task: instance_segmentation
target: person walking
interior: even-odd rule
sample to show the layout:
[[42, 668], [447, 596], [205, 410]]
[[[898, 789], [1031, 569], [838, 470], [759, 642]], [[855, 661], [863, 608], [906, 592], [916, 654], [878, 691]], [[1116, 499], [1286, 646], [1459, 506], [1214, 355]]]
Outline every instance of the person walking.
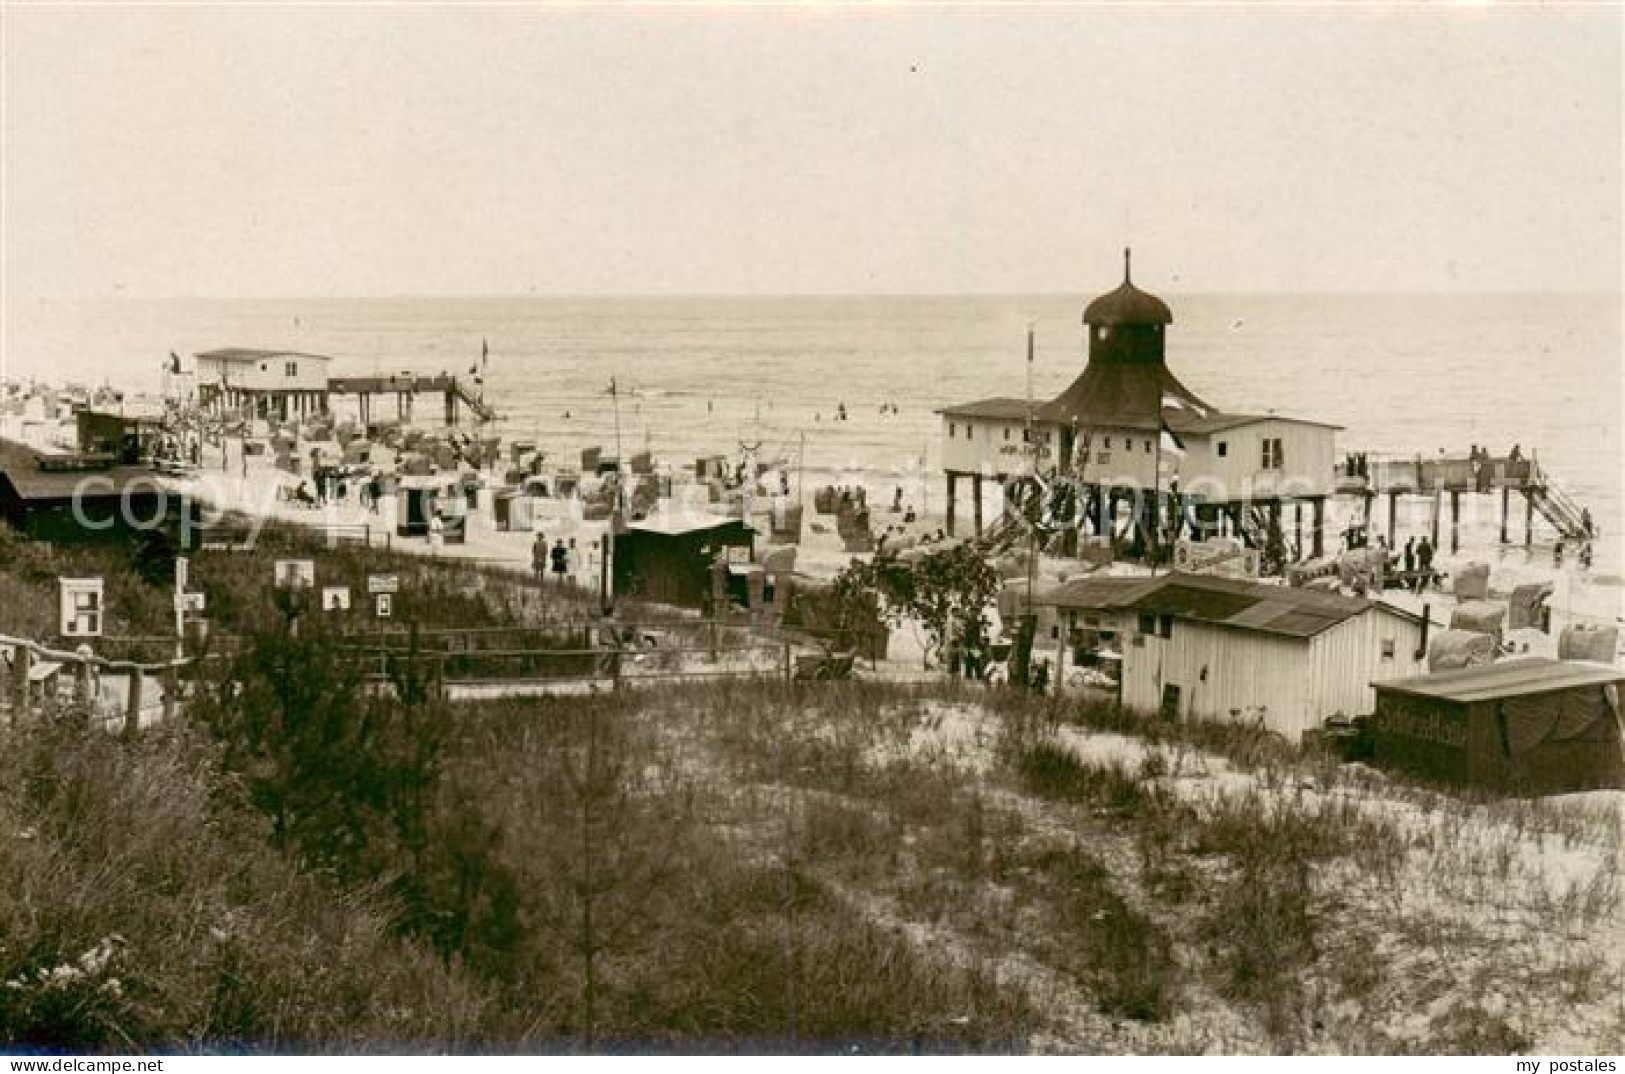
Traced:
[[1415, 537], [1408, 538], [1403, 550], [1403, 569], [1407, 583], [1411, 580], [1416, 568], [1416, 556]]
[[428, 537], [431, 556], [438, 556], [443, 546], [444, 540], [444, 524], [441, 513], [437, 510], [430, 519]]
[[1424, 535], [1420, 540], [1417, 549], [1417, 555], [1419, 570], [1416, 589], [1417, 594], [1422, 592], [1430, 582], [1432, 577], [1432, 565], [1434, 550], [1428, 537]]

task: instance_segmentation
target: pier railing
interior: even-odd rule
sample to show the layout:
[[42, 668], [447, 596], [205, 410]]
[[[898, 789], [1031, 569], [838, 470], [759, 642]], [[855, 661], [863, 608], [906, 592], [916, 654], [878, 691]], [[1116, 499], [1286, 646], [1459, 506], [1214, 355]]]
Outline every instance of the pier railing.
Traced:
[[1565, 539], [1582, 540], [1595, 535], [1587, 523], [1589, 515], [1576, 499], [1533, 458], [1504, 456], [1475, 459], [1465, 455], [1411, 456], [1363, 455], [1355, 465], [1347, 458], [1336, 465], [1336, 487], [1340, 493], [1370, 497], [1385, 495], [1483, 494], [1516, 491], [1527, 498], [1532, 509], [1538, 512]]

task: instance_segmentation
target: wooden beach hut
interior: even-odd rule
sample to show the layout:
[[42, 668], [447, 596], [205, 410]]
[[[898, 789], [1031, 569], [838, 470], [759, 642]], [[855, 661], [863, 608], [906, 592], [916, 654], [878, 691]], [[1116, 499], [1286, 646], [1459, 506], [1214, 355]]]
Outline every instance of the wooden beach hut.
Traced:
[[613, 578], [615, 595], [702, 610], [707, 605], [712, 591], [712, 563], [729, 548], [743, 548], [746, 559], [750, 556], [755, 533], [740, 520], [708, 516], [672, 517], [636, 521], [614, 537], [613, 556]]
[[1375, 764], [1445, 782], [1519, 794], [1552, 794], [1625, 786], [1625, 737], [1622, 733], [1619, 684], [1625, 681], [1625, 670], [1604, 664], [1533, 657], [1373, 684], [1378, 699], [1372, 727]]

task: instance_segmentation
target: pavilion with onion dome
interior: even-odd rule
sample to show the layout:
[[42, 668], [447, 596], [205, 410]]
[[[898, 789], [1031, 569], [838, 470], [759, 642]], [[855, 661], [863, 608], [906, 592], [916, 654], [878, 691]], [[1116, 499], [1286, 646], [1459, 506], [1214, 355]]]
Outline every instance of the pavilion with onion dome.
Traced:
[[[1156, 512], [1174, 490], [1191, 510], [1179, 513], [1208, 532], [1229, 532], [1257, 544], [1264, 522], [1280, 524], [1283, 504], [1292, 503], [1298, 554], [1319, 558], [1324, 552], [1325, 500], [1335, 493], [1335, 425], [1277, 415], [1223, 411], [1186, 387], [1166, 364], [1166, 342], [1173, 315], [1166, 303], [1132, 284], [1130, 251], [1125, 250], [1122, 285], [1087, 304], [1082, 319], [1087, 335], [1087, 358], [1081, 374], [1060, 394], [1047, 402], [1001, 397], [942, 408], [948, 531], [955, 532], [959, 479], [971, 481], [975, 533], [982, 534], [982, 481], [991, 479], [1003, 484], [1030, 474], [1067, 478], [1078, 497], [1080, 523], [1069, 534], [1126, 535], [1137, 554], [1179, 532], [1182, 523], [1155, 525]], [[1137, 504], [1140, 515], [1127, 527], [1115, 522], [1123, 502]], [[1312, 510], [1307, 545], [1302, 507], [1307, 502]]]

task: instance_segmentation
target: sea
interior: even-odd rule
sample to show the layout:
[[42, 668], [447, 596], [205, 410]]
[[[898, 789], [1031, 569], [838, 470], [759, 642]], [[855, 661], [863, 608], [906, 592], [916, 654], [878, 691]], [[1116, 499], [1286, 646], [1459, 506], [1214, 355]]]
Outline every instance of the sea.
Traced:
[[[992, 396], [1051, 398], [1080, 373], [1086, 352], [1081, 316], [1089, 294], [1035, 296], [332, 299], [232, 300], [158, 299], [52, 300], [13, 304], [4, 329], [4, 375], [158, 391], [166, 356], [230, 346], [285, 349], [333, 356], [334, 374], [472, 372], [487, 353], [485, 395], [501, 412], [498, 434], [534, 440], [558, 461], [574, 461], [583, 447], [650, 451], [675, 466], [756, 444], [759, 459], [784, 462], [809, 484], [853, 478], [882, 488], [895, 478], [927, 514], [942, 508], [940, 407]], [[1194, 392], [1222, 409], [1312, 418], [1341, 425], [1337, 450], [1428, 456], [1480, 444], [1501, 455], [1516, 442], [1585, 506], [1603, 528], [1591, 574], [1605, 584], [1619, 584], [1625, 526], [1622, 455], [1622, 300], [1618, 294], [1164, 295], [1175, 315], [1168, 337], [1169, 366]], [[1471, 536], [1494, 535], [1500, 506], [1471, 496]], [[439, 413], [436, 401], [422, 400], [418, 419]], [[1522, 514], [1514, 505], [1513, 539], [1521, 540]]]

